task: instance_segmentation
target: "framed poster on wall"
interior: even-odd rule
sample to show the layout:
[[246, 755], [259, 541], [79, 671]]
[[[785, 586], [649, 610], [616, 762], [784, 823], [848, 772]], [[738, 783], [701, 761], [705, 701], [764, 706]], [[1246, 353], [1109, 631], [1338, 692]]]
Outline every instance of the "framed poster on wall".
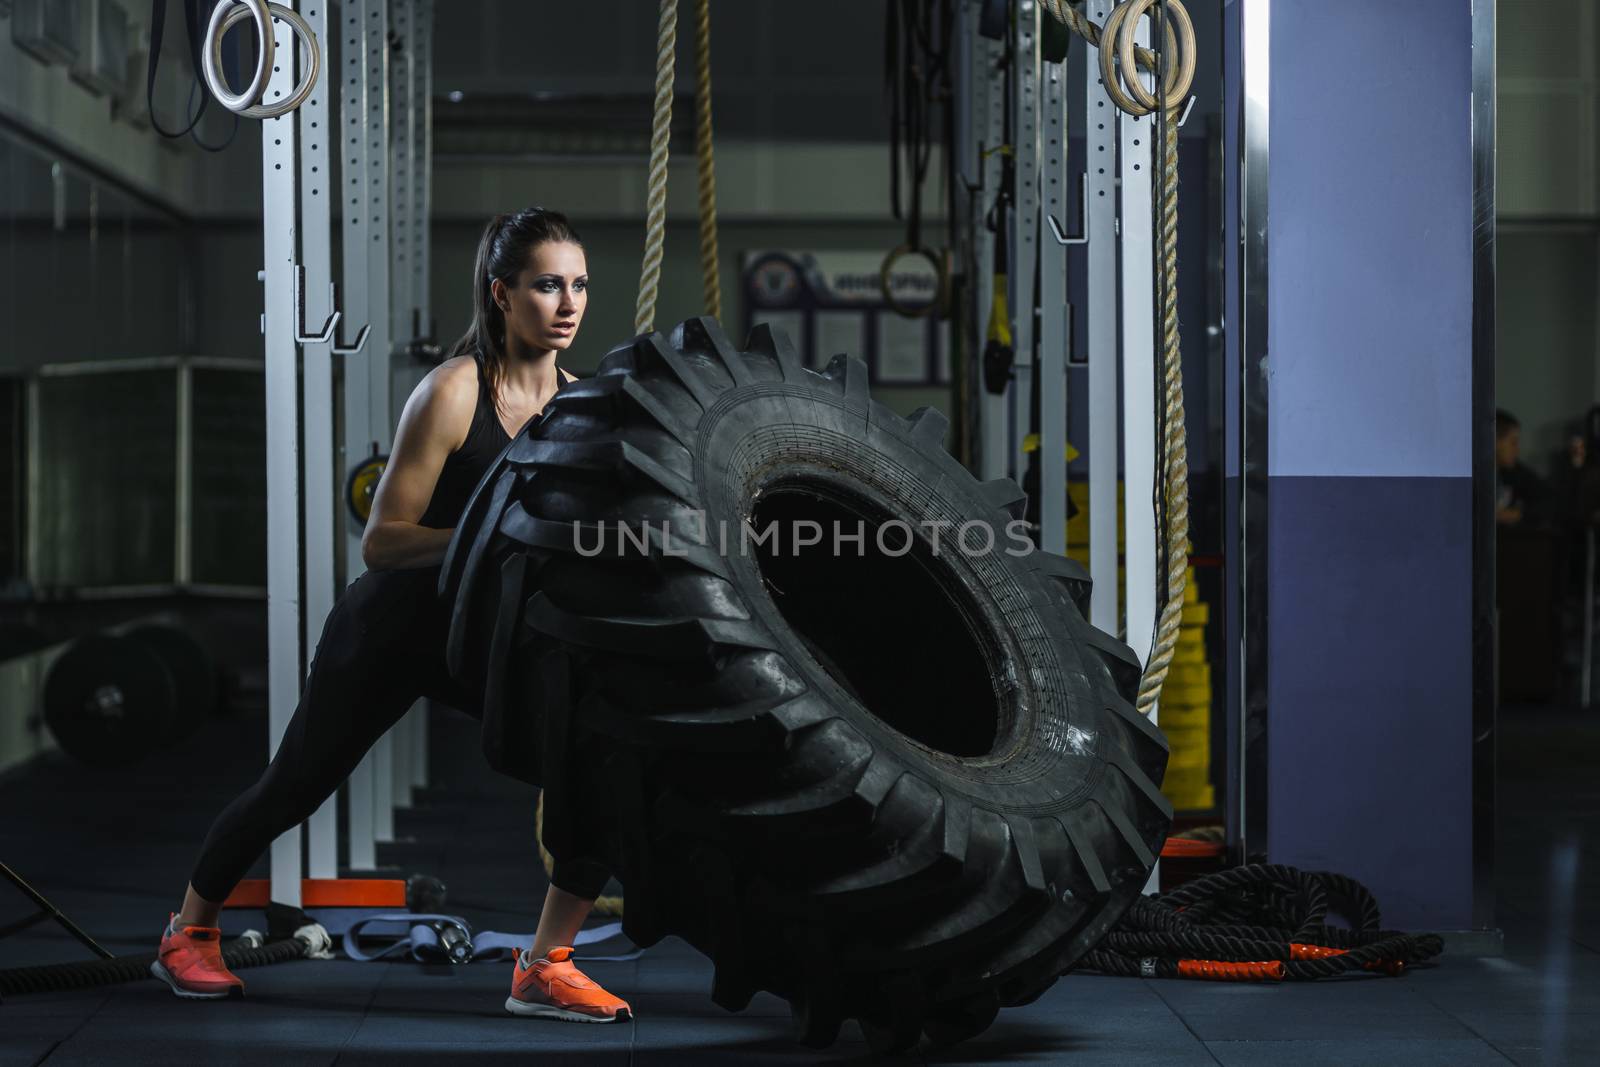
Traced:
[[[874, 385], [930, 386], [947, 384], [950, 379], [948, 325], [933, 316], [911, 318], [893, 310], [886, 301], [881, 278], [882, 254], [871, 251], [819, 251], [767, 250], [745, 253], [742, 260], [741, 291], [744, 329], [766, 322], [788, 334], [806, 367], [819, 370], [841, 351], [865, 361]], [[889, 277], [896, 302], [910, 306], [933, 301], [939, 281], [931, 264], [914, 257], [904, 257]]]

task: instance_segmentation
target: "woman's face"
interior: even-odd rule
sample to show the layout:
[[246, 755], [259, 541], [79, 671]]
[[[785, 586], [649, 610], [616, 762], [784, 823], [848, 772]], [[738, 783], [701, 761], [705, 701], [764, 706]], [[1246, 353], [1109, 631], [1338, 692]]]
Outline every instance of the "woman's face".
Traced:
[[494, 298], [504, 312], [508, 347], [515, 343], [535, 351], [564, 350], [569, 347], [580, 325], [587, 303], [587, 273], [584, 252], [578, 244], [550, 240], [531, 250], [527, 267], [514, 278], [495, 279]]

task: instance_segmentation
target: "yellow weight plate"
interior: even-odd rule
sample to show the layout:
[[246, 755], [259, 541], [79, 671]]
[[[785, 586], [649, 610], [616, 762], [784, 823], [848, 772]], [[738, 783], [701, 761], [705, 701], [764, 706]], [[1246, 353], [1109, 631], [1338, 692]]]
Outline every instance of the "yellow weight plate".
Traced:
[[346, 503], [352, 516], [363, 527], [370, 515], [376, 490], [389, 458], [385, 455], [374, 455], [364, 460], [351, 471], [346, 486]]

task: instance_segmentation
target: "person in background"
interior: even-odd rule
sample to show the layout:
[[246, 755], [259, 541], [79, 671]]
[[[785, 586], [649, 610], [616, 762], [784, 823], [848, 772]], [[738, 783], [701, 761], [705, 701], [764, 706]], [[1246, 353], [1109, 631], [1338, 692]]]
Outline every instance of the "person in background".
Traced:
[[1568, 438], [1566, 449], [1554, 462], [1551, 488], [1561, 524], [1569, 529], [1580, 544], [1586, 530], [1600, 519], [1600, 405], [1596, 405], [1576, 424]]
[[1543, 481], [1534, 471], [1520, 461], [1520, 422], [1506, 410], [1496, 410], [1496, 458], [1497, 472], [1496, 517], [1500, 525], [1529, 525], [1542, 521], [1547, 494]]

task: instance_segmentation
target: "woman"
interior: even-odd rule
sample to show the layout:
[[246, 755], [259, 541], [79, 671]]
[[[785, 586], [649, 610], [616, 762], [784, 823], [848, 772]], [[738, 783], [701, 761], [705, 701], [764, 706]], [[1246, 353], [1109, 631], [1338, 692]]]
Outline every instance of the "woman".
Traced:
[[[274, 838], [310, 816], [348, 775], [372, 745], [422, 696], [472, 713], [477, 702], [449, 677], [444, 658], [449, 609], [435, 596], [439, 568], [456, 523], [475, 485], [510, 440], [573, 376], [557, 368], [555, 355], [571, 346], [586, 307], [588, 281], [583, 246], [564, 216], [535, 207], [490, 221], [481, 239], [474, 273], [475, 322], [443, 362], [419, 384], [406, 403], [361, 543], [367, 570], [343, 592], [325, 624], [299, 705], [263, 777], [222, 811], [205, 840], [180, 912], [170, 917], [152, 972], [183, 998], [210, 999], [242, 995], [243, 983], [222, 963], [217, 925], [222, 902]], [[518, 957], [507, 1009], [516, 1014], [608, 1023], [632, 1018], [629, 1006], [585, 977], [570, 961], [572, 940], [607, 880], [607, 872], [593, 863], [557, 863], [533, 944]]]

